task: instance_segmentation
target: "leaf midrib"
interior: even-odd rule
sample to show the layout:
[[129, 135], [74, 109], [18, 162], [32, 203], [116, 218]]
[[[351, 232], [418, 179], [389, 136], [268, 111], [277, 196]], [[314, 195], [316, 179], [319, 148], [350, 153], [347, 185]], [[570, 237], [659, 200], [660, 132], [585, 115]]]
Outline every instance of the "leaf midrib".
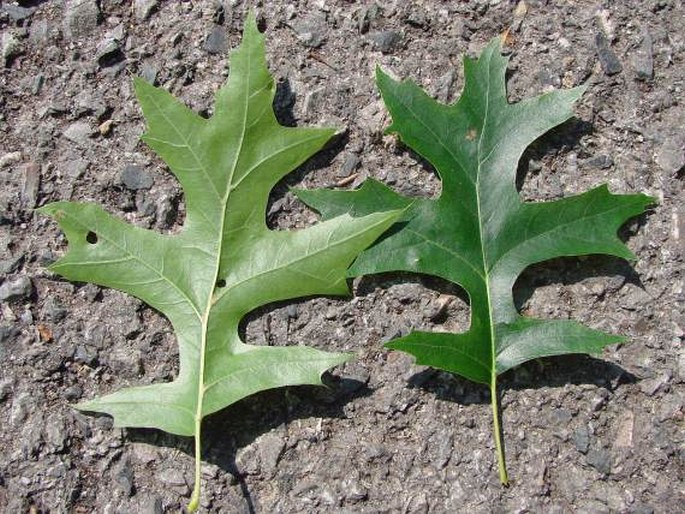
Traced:
[[482, 154], [482, 146], [486, 131], [489, 118], [490, 98], [490, 83], [492, 59], [489, 53], [488, 58], [485, 97], [485, 106], [482, 126], [477, 148], [478, 163], [476, 177], [476, 185], [475, 189], [479, 232], [479, 244], [480, 244], [488, 314], [488, 326], [490, 338], [491, 364], [490, 372], [491, 376], [490, 383], [492, 387], [496, 382], [496, 344], [493, 318], [492, 301], [490, 291], [490, 282], [487, 250], [484, 238], [483, 216], [481, 206], [482, 201], [480, 187], [480, 181], [483, 164], [486, 160], [481, 158]]
[[[223, 238], [227, 215], [228, 202], [232, 191], [231, 187], [245, 140], [250, 99], [251, 71], [252, 70], [250, 49], [245, 49], [245, 55], [246, 63], [245, 84], [243, 88], [243, 101], [244, 105], [240, 136], [236, 146], [233, 160], [226, 184], [226, 190], [220, 204], [222, 208], [220, 225], [217, 234], [216, 254], [214, 268], [214, 275], [209, 288], [206, 301], [205, 311], [201, 321], [201, 336], [197, 390], [197, 403], [195, 417], [195, 429], [196, 449], [200, 448], [199, 440], [200, 436], [201, 422], [203, 418], [203, 409], [205, 389], [205, 375], [207, 346], [208, 326], [209, 318], [214, 304], [212, 300], [220, 269], [223, 246]], [[199, 455], [195, 456], [199, 460]]]

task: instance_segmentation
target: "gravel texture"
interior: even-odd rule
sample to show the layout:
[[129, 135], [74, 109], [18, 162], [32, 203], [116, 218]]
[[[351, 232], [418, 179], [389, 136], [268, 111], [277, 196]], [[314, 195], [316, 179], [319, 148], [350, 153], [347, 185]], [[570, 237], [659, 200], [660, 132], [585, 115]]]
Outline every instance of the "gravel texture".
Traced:
[[[685, 485], [684, 407], [685, 383], [683, 262], [685, 134], [685, 10], [680, 0], [531, 1], [478, 0], [451, 2], [255, 1], [261, 27], [266, 30], [269, 64], [279, 86], [275, 106], [284, 125], [337, 125], [342, 136], [276, 188], [267, 215], [272, 227], [302, 227], [317, 219], [288, 192], [288, 187], [355, 187], [372, 176], [407, 194], [434, 196], [440, 187], [430, 167], [382, 131], [388, 119], [372, 79], [377, 64], [398, 77], [411, 77], [442, 101], [452, 101], [463, 85], [460, 54], [476, 55], [491, 38], [509, 29], [510, 100], [587, 82], [590, 87], [577, 108], [577, 118], [534, 144], [521, 161], [521, 192], [528, 201], [559, 198], [607, 181], [613, 192], [645, 192], [659, 198], [658, 208], [626, 225], [620, 233], [638, 257], [632, 264], [605, 257], [559, 260], [530, 268], [516, 285], [522, 311], [540, 317], [577, 319], [591, 326], [628, 335], [630, 343], [610, 347], [598, 358], [570, 357], [533, 361], [503, 376], [503, 418], [512, 487], [498, 485], [488, 390], [450, 375], [414, 365], [408, 355], [383, 351], [382, 342], [413, 329], [463, 330], [468, 324], [468, 306], [459, 288], [426, 277], [384, 276], [356, 280], [352, 299], [319, 298], [264, 307], [246, 320], [246, 338], [257, 344], [303, 344], [356, 353], [358, 358], [327, 376], [328, 388], [298, 387], [269, 391], [243, 401], [206, 420], [204, 512], [248, 513], [353, 512], [367, 513], [614, 512], [626, 513], [683, 512]], [[191, 441], [154, 431], [114, 429], [110, 418], [81, 415], [68, 404], [130, 385], [172, 380], [177, 370], [176, 346], [169, 322], [143, 304], [116, 291], [62, 281], [44, 268], [65, 250], [65, 240], [55, 223], [32, 209], [58, 199], [96, 201], [131, 223], [165, 232], [177, 230], [185, 212], [179, 186], [158, 158], [138, 140], [144, 125], [132, 92], [132, 75], [141, 75], [173, 92], [199, 113], [211, 114], [213, 93], [226, 77], [226, 50], [238, 44], [247, 1], [68, 0], [2, 2], [0, 17], [0, 511], [10, 513], [176, 513], [188, 499], [193, 470]]]

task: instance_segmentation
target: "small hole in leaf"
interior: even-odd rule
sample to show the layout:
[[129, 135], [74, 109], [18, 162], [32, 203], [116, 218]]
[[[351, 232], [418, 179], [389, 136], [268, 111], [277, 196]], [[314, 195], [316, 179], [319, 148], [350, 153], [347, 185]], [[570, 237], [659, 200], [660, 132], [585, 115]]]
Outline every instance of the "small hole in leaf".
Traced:
[[225, 287], [226, 285], [226, 280], [224, 279], [218, 279], [216, 283], [216, 287], [221, 288]]
[[89, 231], [86, 236], [86, 241], [91, 244], [96, 244], [98, 241], [98, 237], [96, 233], [92, 231]]

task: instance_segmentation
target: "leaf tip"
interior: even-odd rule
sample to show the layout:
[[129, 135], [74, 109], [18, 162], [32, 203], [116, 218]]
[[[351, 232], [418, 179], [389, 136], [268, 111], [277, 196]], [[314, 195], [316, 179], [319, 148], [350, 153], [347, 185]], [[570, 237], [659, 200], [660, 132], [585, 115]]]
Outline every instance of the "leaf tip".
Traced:
[[383, 80], [389, 76], [383, 71], [382, 67], [378, 64], [376, 64], [375, 69], [375, 75], [376, 81]]
[[134, 92], [139, 101], [144, 94], [147, 93], [156, 88], [153, 84], [149, 82], [141, 76], [134, 76], [133, 79]]
[[82, 412], [96, 412], [97, 408], [94, 401], [90, 400], [86, 400], [75, 404], [70, 404], [71, 407]]
[[643, 201], [645, 208], [655, 207], [659, 205], [659, 199], [658, 197], [642, 193], [641, 195], [640, 195]]
[[45, 205], [34, 209], [34, 211], [40, 214], [45, 215], [51, 216], [51, 209], [47, 208], [52, 204], [47, 204]]
[[64, 202], [52, 202], [50, 203], [35, 209], [37, 213], [48, 216], [59, 222], [66, 216], [66, 212], [59, 206]]
[[353, 352], [340, 352], [342, 353], [338, 353], [337, 362], [335, 365], [340, 365], [350, 361], [356, 358], [356, 354]]
[[243, 31], [243, 39], [248, 40], [253, 37], [257, 37], [262, 36], [258, 26], [256, 13], [254, 8], [250, 8], [244, 22]]
[[398, 345], [399, 339], [393, 339], [389, 341], [388, 341], [383, 344], [383, 347], [392, 350], [396, 350], [400, 349], [400, 345]]

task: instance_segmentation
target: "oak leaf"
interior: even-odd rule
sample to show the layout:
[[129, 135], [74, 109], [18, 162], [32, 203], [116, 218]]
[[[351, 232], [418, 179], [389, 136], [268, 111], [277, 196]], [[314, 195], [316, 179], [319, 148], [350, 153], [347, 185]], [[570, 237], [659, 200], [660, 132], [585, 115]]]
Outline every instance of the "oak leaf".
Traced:
[[393, 223], [399, 212], [375, 213], [360, 217], [345, 214], [300, 230], [269, 230], [264, 215], [270, 191], [279, 180], [319, 150], [336, 133], [334, 129], [281, 127], [272, 110], [275, 88], [265, 62], [264, 38], [258, 31], [253, 15], [247, 19], [242, 45], [232, 54], [230, 78], [217, 93], [214, 114], [207, 120], [193, 112], [167, 92], [137, 78], [134, 86], [149, 128], [142, 139], [161, 156], [181, 184], [185, 195], [186, 217], [181, 233], [167, 236], [127, 224], [92, 203], [55, 202], [40, 209], [55, 218], [68, 237], [69, 251], [49, 269], [71, 280], [95, 283], [132, 294], [164, 314], [174, 327], [180, 351], [180, 371], [175, 381], [126, 389], [76, 405], [79, 409], [110, 414], [118, 427], [154, 427], [170, 433], [195, 438], [196, 476], [189, 511], [197, 509], [200, 492], [201, 423], [203, 418], [247, 396], [266, 389], [294, 384], [319, 384], [322, 372], [349, 359], [349, 355], [326, 352], [303, 346], [257, 346], [244, 343], [238, 334], [239, 323], [247, 313], [268, 303], [312, 295], [347, 295], [346, 269], [355, 257]]
[[324, 219], [344, 213], [363, 215], [385, 209], [408, 208], [396, 226], [357, 258], [349, 272], [351, 276], [400, 271], [433, 275], [462, 286], [469, 295], [471, 311], [470, 329], [463, 333], [413, 332], [385, 345], [415, 355], [417, 363], [439, 368], [489, 386], [492, 400], [494, 429], [501, 482], [508, 483], [500, 432], [497, 387], [498, 375], [531, 359], [566, 354], [599, 352], [606, 345], [624, 340], [620, 337], [589, 328], [573, 320], [544, 320], [521, 316], [514, 304], [513, 286], [524, 269], [533, 264], [560, 257], [603, 253], [631, 260], [634, 256], [617, 236], [617, 229], [628, 219], [643, 212], [655, 200], [643, 194], [614, 195], [603, 185], [582, 194], [554, 201], [523, 202], [516, 188], [517, 165], [525, 149], [541, 135], [572, 117], [572, 107], [586, 87], [554, 91], [513, 104], [507, 101], [505, 83], [507, 60], [501, 54], [499, 39], [492, 40], [477, 60], [464, 59], [465, 87], [458, 101], [448, 106], [435, 101], [411, 80], [397, 82], [378, 69], [377, 82], [393, 122], [387, 129], [434, 166], [443, 184], [439, 199], [406, 198], [377, 181], [368, 181], [357, 191], [299, 191], [299, 197], [323, 214]]

